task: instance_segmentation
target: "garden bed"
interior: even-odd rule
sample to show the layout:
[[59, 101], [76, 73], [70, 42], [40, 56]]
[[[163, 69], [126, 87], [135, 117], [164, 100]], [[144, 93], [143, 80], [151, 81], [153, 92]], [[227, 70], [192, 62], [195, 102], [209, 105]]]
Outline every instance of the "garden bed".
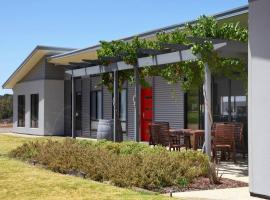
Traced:
[[115, 143], [104, 141], [97, 142], [83, 141], [79, 141], [67, 139], [62, 142], [49, 140], [40, 142], [40, 141], [26, 143], [10, 152], [10, 156], [42, 166], [53, 171], [82, 177], [101, 182], [107, 182], [117, 186], [130, 188], [135, 187], [162, 193], [192, 190], [198, 190], [218, 188], [239, 187], [247, 186], [244, 183], [227, 179], [221, 179], [220, 184], [215, 184], [211, 183], [209, 177], [210, 163], [208, 157], [200, 152], [191, 150], [178, 152], [170, 152], [162, 147], [156, 147], [152, 148], [147, 145], [134, 142]]
[[200, 177], [195, 180], [186, 187], [182, 187], [176, 186], [162, 188], [162, 189], [156, 192], [164, 193], [177, 192], [196, 191], [205, 190], [222, 189], [231, 188], [244, 187], [248, 187], [248, 183], [243, 182], [225, 178], [221, 178], [220, 183], [218, 184], [214, 184], [210, 182], [209, 178], [204, 177]]

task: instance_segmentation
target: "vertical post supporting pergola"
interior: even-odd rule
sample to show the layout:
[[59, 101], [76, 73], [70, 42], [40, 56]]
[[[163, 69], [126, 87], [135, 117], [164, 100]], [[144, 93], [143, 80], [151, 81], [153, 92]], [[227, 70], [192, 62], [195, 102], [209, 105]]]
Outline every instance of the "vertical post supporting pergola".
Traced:
[[113, 141], [116, 142], [118, 141], [118, 136], [119, 127], [117, 126], [119, 126], [118, 122], [119, 114], [118, 107], [119, 109], [119, 97], [118, 80], [118, 71], [116, 68], [113, 73], [114, 77], [114, 92], [113, 90], [114, 94], [113, 102], [114, 116], [114, 121], [113, 119], [114, 123], [113, 136]]
[[139, 105], [139, 99], [140, 95], [139, 86], [139, 75], [138, 66], [134, 66], [134, 73], [135, 81], [134, 86], [135, 84], [134, 99], [134, 127], [135, 135], [135, 139], [138, 143], [140, 140], [140, 117], [139, 110], [140, 112]]
[[75, 95], [74, 89], [75, 91], [74, 82], [73, 70], [72, 69], [71, 82], [71, 102], [72, 100], [71, 105], [71, 132], [72, 138], [76, 138], [75, 127], [75, 97], [74, 93]]
[[209, 156], [211, 156], [211, 132], [212, 120], [211, 97], [211, 73], [208, 65], [206, 63], [205, 65], [205, 75], [204, 90], [204, 101], [205, 109], [204, 114], [205, 136], [205, 153]]

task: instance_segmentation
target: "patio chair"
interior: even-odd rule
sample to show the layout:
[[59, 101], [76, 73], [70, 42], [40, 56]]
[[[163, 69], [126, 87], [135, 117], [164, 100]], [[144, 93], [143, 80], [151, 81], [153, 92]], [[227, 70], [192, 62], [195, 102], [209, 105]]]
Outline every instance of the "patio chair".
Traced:
[[159, 127], [159, 137], [158, 135], [159, 144], [160, 144], [167, 147], [168, 145], [170, 152], [173, 148], [173, 150], [180, 150], [181, 147], [186, 147], [185, 143], [184, 142], [184, 135], [182, 134], [174, 134], [170, 133], [169, 128], [169, 123], [167, 122], [156, 122], [152, 124], [154, 125], [158, 125]]
[[234, 131], [235, 147], [236, 154], [237, 153], [242, 153], [244, 159], [247, 153], [247, 149], [244, 140], [243, 130], [244, 128], [244, 124], [240, 122], [216, 122], [218, 123], [213, 123], [212, 127], [212, 131], [215, 132], [215, 129], [217, 124], [233, 124], [235, 126]]
[[234, 135], [235, 133], [235, 124], [231, 123], [218, 123], [216, 124], [215, 125], [215, 131], [213, 141], [212, 149], [213, 155], [213, 160], [214, 158], [217, 163], [217, 151], [228, 153], [228, 157], [229, 159], [232, 152], [233, 156], [233, 161], [236, 162], [235, 139]]
[[154, 146], [159, 144], [160, 127], [158, 124], [151, 124], [153, 123], [149, 124], [148, 129], [149, 127], [149, 145], [153, 145]]

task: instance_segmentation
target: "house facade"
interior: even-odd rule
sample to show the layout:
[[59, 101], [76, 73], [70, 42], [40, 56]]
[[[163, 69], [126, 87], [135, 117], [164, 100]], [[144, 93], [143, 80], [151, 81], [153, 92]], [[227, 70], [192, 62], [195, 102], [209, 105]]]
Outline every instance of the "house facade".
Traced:
[[[80, 62], [84, 60], [95, 60], [97, 56], [96, 50], [101, 47], [98, 45], [87, 48], [77, 50], [65, 48], [38, 46], [32, 52], [4, 84], [3, 88], [13, 89], [14, 96], [13, 101], [13, 132], [25, 134], [42, 135], [57, 135], [83, 137], [96, 138], [98, 119], [110, 119], [114, 117], [113, 95], [106, 87], [101, 84], [101, 75], [103, 71], [98, 68], [80, 68], [71, 70], [68, 66], [72, 63]], [[248, 100], [243, 84], [238, 81], [228, 79], [224, 77], [211, 77], [211, 104], [214, 121], [239, 121], [245, 123], [245, 140], [249, 142], [249, 165], [250, 191], [251, 195], [270, 199], [270, 175], [269, 171], [270, 161], [268, 143], [270, 139], [269, 117], [268, 116], [270, 95], [268, 94], [269, 80], [270, 47], [269, 42], [270, 4], [269, 0], [249, 0], [249, 6], [239, 8], [215, 15], [219, 22], [239, 22], [244, 26], [249, 27], [249, 45], [248, 52], [242, 51], [243, 56], [248, 56], [249, 60], [248, 69], [249, 73]], [[171, 85], [160, 77], [153, 77], [148, 79], [149, 87], [145, 88], [136, 86], [126, 82], [119, 93], [119, 111], [124, 140], [137, 140], [136, 130], [139, 126], [139, 141], [148, 141], [148, 135], [146, 129], [148, 123], [152, 121], [168, 121], [171, 128], [183, 128], [204, 129], [204, 105], [201, 88], [195, 88], [186, 93], [181, 90], [180, 84]], [[178, 28], [182, 29], [185, 24], [179, 24], [136, 35], [141, 38], [153, 38], [156, 33], [162, 30], [168, 32]], [[135, 108], [138, 108], [140, 119], [135, 119]], [[136, 107], [134, 97], [139, 93], [139, 100]], [[133, 36], [122, 39], [127, 41], [132, 40]], [[247, 135], [247, 120], [249, 130]], [[235, 53], [231, 48], [231, 54]]]
[[[85, 137], [96, 138], [97, 127], [99, 119], [113, 119], [113, 95], [106, 87], [101, 84], [101, 73], [84, 73], [89, 69], [83, 68], [70, 70], [67, 66], [71, 63], [81, 62], [84, 59], [97, 59], [96, 49], [100, 48], [99, 45], [83, 49], [74, 50], [59, 48], [47, 48], [45, 53], [39, 53], [44, 51], [42, 47], [37, 47], [20, 67], [14, 73], [2, 87], [13, 89], [14, 97], [14, 116], [13, 131], [19, 133], [43, 135], [62, 135], [71, 136], [73, 127], [76, 137]], [[198, 129], [204, 127], [204, 106], [201, 89], [196, 88], [188, 93], [184, 93], [181, 88], [180, 84], [169, 84], [160, 77], [153, 77], [148, 79], [149, 87], [145, 88], [139, 87], [139, 140], [144, 141], [148, 141], [147, 124], [152, 121], [168, 121], [171, 128], [193, 128]], [[247, 119], [247, 98], [243, 86], [239, 81], [229, 80], [223, 77], [212, 77], [212, 94], [213, 114], [216, 121], [243, 121], [246, 125]], [[138, 140], [135, 132], [136, 126], [134, 113], [135, 109], [134, 104], [135, 86], [126, 82], [119, 94], [119, 115], [122, 127], [124, 140]], [[242, 26], [247, 26], [248, 10], [248, 6], [239, 8], [215, 15], [215, 16], [220, 23], [227, 22], [240, 22]], [[137, 35], [138, 37], [149, 39], [153, 38], [157, 32], [164, 31], [169, 32], [177, 28], [183, 29], [186, 23], [184, 23], [151, 31]], [[131, 40], [135, 36], [122, 39], [126, 41]], [[71, 79], [74, 78], [73, 84]], [[72, 108], [72, 101], [74, 104]]]
[[55, 68], [53, 64], [47, 62], [47, 57], [57, 54], [72, 50], [73, 49], [51, 47], [41, 46], [37, 46], [11, 76], [6, 82], [4, 87], [13, 89], [13, 132], [26, 134], [39, 135], [64, 135], [64, 77], [65, 71], [64, 67]]

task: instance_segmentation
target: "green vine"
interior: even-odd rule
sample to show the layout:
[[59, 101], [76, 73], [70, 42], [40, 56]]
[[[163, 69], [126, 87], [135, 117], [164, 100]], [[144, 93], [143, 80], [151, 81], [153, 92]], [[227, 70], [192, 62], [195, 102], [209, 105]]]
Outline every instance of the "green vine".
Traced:
[[[166, 80], [170, 84], [176, 83], [180, 82], [183, 90], [188, 91], [191, 87], [203, 85], [204, 79], [204, 65], [208, 63], [211, 73], [214, 75], [222, 75], [230, 79], [241, 80], [246, 85], [247, 81], [246, 60], [231, 58], [222, 58], [214, 50], [214, 46], [210, 39], [220, 39], [233, 40], [247, 43], [248, 37], [248, 33], [247, 29], [240, 26], [239, 23], [227, 23], [220, 25], [215, 18], [202, 16], [198, 20], [195, 24], [187, 24], [184, 31], [177, 29], [169, 33], [161, 32], [156, 34], [156, 39], [152, 40], [140, 39], [136, 36], [131, 42], [119, 41], [113, 41], [111, 42], [101, 41], [101, 49], [98, 50], [98, 58], [108, 57], [118, 57], [126, 63], [132, 65], [137, 65], [138, 53], [138, 49], [154, 49], [159, 50], [163, 48], [161, 44], [172, 44], [189, 45], [194, 55], [197, 55], [198, 59], [194, 60], [184, 61], [178, 63], [161, 66], [147, 67], [139, 70], [141, 84], [145, 86], [147, 85], [146, 77], [160, 76]], [[124, 70], [119, 72], [119, 84], [120, 88], [126, 81], [133, 83], [134, 79], [134, 70]], [[113, 77], [111, 73], [106, 73], [102, 75], [102, 82], [109, 90], [113, 90]], [[190, 37], [195, 38], [203, 38], [204, 42], [203, 43], [191, 41]], [[109, 62], [104, 62], [103, 65], [109, 65]]]

